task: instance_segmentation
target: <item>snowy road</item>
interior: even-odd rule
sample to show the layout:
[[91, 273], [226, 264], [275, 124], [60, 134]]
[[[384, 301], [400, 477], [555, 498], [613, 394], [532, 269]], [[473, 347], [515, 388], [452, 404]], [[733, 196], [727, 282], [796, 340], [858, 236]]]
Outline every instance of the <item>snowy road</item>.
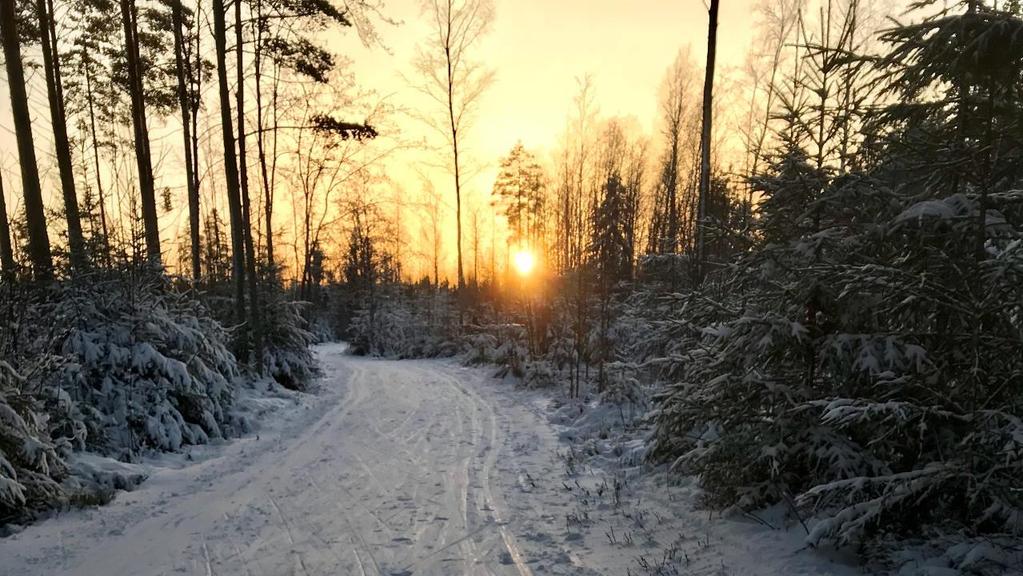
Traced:
[[[247, 437], [197, 456], [197, 462], [154, 469], [153, 477], [134, 492], [121, 494], [109, 506], [68, 513], [30, 527], [18, 535], [0, 541], [0, 574], [148, 575], [173, 574], [222, 575], [388, 575], [431, 574], [531, 575], [534, 571], [516, 535], [535, 523], [555, 523], [555, 516], [522, 504], [513, 512], [507, 501], [528, 490], [523, 471], [553, 468], [550, 429], [542, 418], [509, 398], [481, 372], [442, 362], [365, 360], [344, 355], [340, 345], [318, 350], [326, 372], [321, 393], [295, 400], [263, 426], [258, 437]], [[553, 562], [573, 571], [566, 553]]]
[[383, 361], [346, 356], [340, 344], [317, 347], [325, 375], [316, 394], [244, 392], [239, 403], [259, 425], [258, 432], [218, 446], [193, 447], [188, 455], [167, 455], [147, 464], [150, 478], [133, 492], [122, 492], [108, 505], [63, 513], [0, 540], [0, 576], [70, 575], [83, 576], [393, 576], [464, 575], [506, 576], [733, 575], [854, 576], [858, 573], [842, 556], [808, 554], [798, 522], [776, 531], [748, 519], [723, 520], [696, 505], [700, 492], [691, 480], [669, 485], [664, 474], [647, 474], [627, 456], [633, 444], [604, 446], [609, 423], [622, 417], [619, 411], [551, 401], [550, 391], [524, 391], [489, 377], [488, 370], [465, 368], [448, 361]]

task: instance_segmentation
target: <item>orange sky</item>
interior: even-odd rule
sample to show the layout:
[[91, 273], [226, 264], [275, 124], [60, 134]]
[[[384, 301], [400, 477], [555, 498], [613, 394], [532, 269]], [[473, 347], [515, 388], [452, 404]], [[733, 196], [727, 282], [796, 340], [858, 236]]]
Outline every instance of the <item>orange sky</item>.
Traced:
[[[487, 205], [498, 162], [518, 140], [544, 158], [558, 142], [573, 105], [578, 77], [589, 74], [593, 77], [596, 104], [601, 117], [619, 116], [633, 119], [649, 135], [656, 130], [659, 85], [679, 50], [688, 46], [696, 65], [702, 68], [706, 52], [707, 10], [702, 0], [496, 0], [496, 16], [489, 34], [483, 38], [475, 54], [496, 73], [496, 80], [481, 102], [477, 121], [466, 138], [474, 175], [467, 183], [463, 210]], [[420, 0], [388, 0], [385, 14], [402, 22], [395, 26], [381, 24], [377, 30], [384, 46], [363, 46], [352, 30], [333, 37], [332, 49], [352, 59], [358, 84], [375, 91], [396, 107], [420, 109], [426, 99], [407, 85], [417, 45], [431, 33], [420, 13]], [[750, 47], [755, 0], [723, 0], [720, 16], [718, 70], [720, 77], [742, 64]], [[454, 208], [451, 177], [442, 170], [432, 169], [423, 153], [407, 152], [391, 157], [386, 171], [412, 197], [421, 187], [419, 174], [425, 171], [447, 202], [452, 221]], [[438, 145], [443, 142], [412, 118], [398, 123], [404, 138], [430, 137]], [[445, 240], [448, 270], [454, 267], [454, 226]]]
[[[563, 126], [576, 90], [576, 76], [593, 74], [600, 113], [610, 116], [635, 116], [647, 130], [653, 128], [659, 84], [679, 49], [688, 45], [701, 65], [705, 55], [707, 16], [703, 0], [498, 0], [492, 31], [480, 44], [479, 58], [496, 71], [497, 79], [483, 101], [472, 139], [479, 159], [494, 159], [508, 151], [519, 138], [528, 148], [547, 148], [554, 144]], [[353, 33], [340, 36], [335, 49], [352, 58], [359, 83], [389, 96], [395, 104], [415, 106], [418, 98], [406, 85], [400, 74], [409, 72], [416, 44], [429, 33], [420, 16], [419, 0], [389, 0], [385, 13], [403, 21], [399, 26], [380, 25], [378, 30], [389, 53], [378, 47], [364, 48]], [[722, 0], [719, 35], [719, 62], [722, 69], [741, 64], [749, 47], [754, 0]]]
[[[496, 72], [496, 81], [481, 102], [478, 120], [466, 139], [472, 163], [479, 168], [467, 185], [467, 205], [486, 206], [498, 160], [519, 140], [543, 157], [555, 145], [563, 130], [577, 87], [576, 78], [589, 73], [593, 77], [596, 103], [602, 116], [632, 117], [647, 134], [655, 130], [658, 89], [664, 75], [679, 49], [688, 46], [695, 62], [701, 67], [705, 56], [707, 13], [703, 0], [496, 0], [496, 16], [489, 34], [482, 39], [477, 56]], [[384, 0], [383, 14], [399, 22], [395, 25], [376, 24], [383, 45], [364, 46], [353, 30], [328, 35], [328, 48], [350, 59], [358, 84], [401, 108], [420, 108], [423, 102], [402, 76], [410, 74], [416, 47], [429, 33], [420, 11], [420, 0]], [[157, 173], [158, 187], [168, 186], [178, 199], [173, 202], [174, 210], [161, 216], [162, 237], [167, 247], [186, 223], [183, 180], [180, 176], [180, 147], [172, 136], [178, 126], [176, 118], [151, 118], [154, 147], [161, 160]], [[722, 0], [719, 35], [719, 75], [741, 65], [749, 48], [755, 0]], [[451, 224], [454, 218], [451, 178], [441, 171], [424, 167], [424, 153], [403, 152], [388, 158], [386, 169], [391, 179], [413, 197], [421, 188], [419, 172], [425, 171], [448, 205]], [[47, 205], [59, 203], [43, 87], [33, 80], [29, 85]], [[0, 98], [0, 162], [11, 181], [6, 188], [9, 209], [16, 210], [21, 205], [6, 85]], [[416, 120], [401, 118], [396, 123], [404, 138], [417, 139], [428, 133]], [[448, 270], [454, 267], [454, 226], [444, 226], [451, 233], [445, 240]], [[417, 241], [416, 232], [409, 231], [409, 242]]]

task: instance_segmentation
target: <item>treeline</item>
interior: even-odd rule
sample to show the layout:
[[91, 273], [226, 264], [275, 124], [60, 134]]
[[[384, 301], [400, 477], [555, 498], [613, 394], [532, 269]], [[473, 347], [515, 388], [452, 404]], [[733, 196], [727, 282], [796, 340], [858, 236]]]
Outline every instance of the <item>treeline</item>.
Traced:
[[[314, 281], [324, 198], [361, 170], [360, 145], [378, 134], [366, 120], [352, 122], [338, 118], [337, 108], [352, 99], [335, 97], [352, 89], [342, 62], [320, 42], [320, 34], [356, 26], [371, 41], [375, 4], [361, 1], [352, 8], [320, 0], [261, 0], [207, 3], [178, 0], [6, 0], [0, 4], [0, 29], [17, 153], [17, 168], [0, 173], [0, 525], [55, 506], [96, 501], [126, 482], [76, 467], [74, 451], [87, 449], [130, 461], [151, 450], [176, 450], [247, 429], [249, 423], [232, 410], [236, 387], [252, 385], [262, 374], [289, 388], [304, 389], [317, 369], [308, 345], [315, 340], [299, 302]], [[282, 204], [281, 191], [291, 200], [294, 226], [286, 236], [275, 227], [274, 206]], [[183, 227], [170, 224], [176, 212], [188, 214]]]
[[[806, 528], [809, 544], [856, 544], [868, 555], [907, 536], [932, 541], [955, 567], [1004, 570], [1019, 539], [1023, 504], [1018, 486], [1023, 467], [1021, 280], [1021, 167], [1023, 163], [1023, 16], [1017, 3], [921, 2], [905, 18], [875, 29], [862, 2], [834, 0], [812, 10], [800, 2], [774, 2], [771, 23], [744, 131], [740, 169], [715, 166], [707, 195], [700, 199], [699, 95], [684, 57], [670, 70], [662, 103], [662, 144], [654, 148], [616, 121], [596, 122], [588, 83], [582, 84], [568, 137], [550, 169], [519, 146], [503, 161], [495, 192], [513, 232], [511, 242], [537, 250], [554, 276], [508, 284], [501, 297], [482, 289], [461, 323], [423, 314], [422, 291], [401, 295], [392, 287], [370, 307], [382, 326], [398, 314], [422, 327], [413, 336], [455, 343], [428, 349], [469, 351], [473, 358], [510, 364], [530, 382], [567, 386], [573, 395], [595, 393], [620, 401], [654, 393], [657, 408], [649, 457], [700, 479], [709, 505], [752, 512], [778, 503]], [[377, 332], [362, 315], [354, 336], [370, 342]], [[659, 148], [655, 163], [644, 159]]]

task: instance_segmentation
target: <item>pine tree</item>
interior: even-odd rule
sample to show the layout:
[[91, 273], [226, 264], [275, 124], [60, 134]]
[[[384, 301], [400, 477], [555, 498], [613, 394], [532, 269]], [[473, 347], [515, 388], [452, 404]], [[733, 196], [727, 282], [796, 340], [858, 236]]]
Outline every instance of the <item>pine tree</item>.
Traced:
[[[712, 504], [750, 508], [780, 501], [794, 503], [818, 518], [807, 536], [809, 541], [861, 542], [881, 530], [919, 531], [921, 524], [953, 526], [973, 533], [998, 532], [1018, 535], [1023, 501], [1011, 487], [1023, 469], [1019, 413], [1023, 400], [1014, 378], [1022, 371], [1017, 303], [1021, 301], [1019, 238], [1023, 221], [1016, 202], [1023, 137], [1018, 125], [1023, 63], [1023, 22], [1016, 13], [968, 2], [888, 31], [882, 37], [891, 47], [875, 63], [892, 99], [866, 113], [864, 144], [825, 164], [812, 161], [804, 146], [821, 149], [840, 141], [842, 130], [825, 140], [783, 138], [767, 172], [754, 180], [767, 197], [762, 207], [763, 240], [758, 248], [729, 270], [716, 273], [690, 304], [689, 364], [661, 408], [655, 453], [700, 476]], [[793, 109], [789, 127], [823, 116]]]
[[57, 46], [56, 24], [53, 17], [53, 0], [36, 0], [36, 13], [39, 25], [39, 35], [42, 51], [53, 137], [64, 202], [64, 214], [66, 223], [72, 271], [81, 272], [86, 264], [85, 246], [76, 192], [70, 142], [67, 131], [67, 123], [60, 55]]
[[539, 222], [544, 205], [544, 176], [543, 171], [534, 155], [526, 150], [520, 141], [500, 163], [499, 172], [493, 187], [493, 195], [498, 198], [512, 233], [511, 242], [518, 245], [537, 248]]
[[134, 146], [138, 173], [141, 210], [144, 227], [147, 258], [153, 265], [160, 266], [162, 257], [156, 196], [146, 110], [145, 68], [142, 57], [138, 9], [134, 0], [120, 0], [121, 17], [124, 37], [124, 48], [129, 95], [131, 100], [131, 114], [134, 133]]
[[31, 115], [29, 109], [21, 52], [19, 31], [14, 1], [0, 2], [0, 41], [3, 45], [7, 76], [21, 171], [24, 202], [29, 244], [28, 248], [33, 274], [37, 280], [46, 281], [52, 277], [53, 267], [35, 152]]

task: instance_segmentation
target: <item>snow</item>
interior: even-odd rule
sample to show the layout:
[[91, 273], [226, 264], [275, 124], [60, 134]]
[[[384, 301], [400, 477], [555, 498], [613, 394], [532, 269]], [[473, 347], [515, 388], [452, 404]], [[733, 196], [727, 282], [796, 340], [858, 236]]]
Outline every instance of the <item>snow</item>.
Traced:
[[228, 575], [467, 574], [501, 575], [744, 574], [830, 574], [841, 576], [859, 573], [844, 558], [806, 549], [801, 527], [783, 527], [783, 511], [770, 511], [761, 517], [725, 518], [698, 508], [695, 482], [667, 483], [662, 472], [652, 473], [640, 464], [644, 443], [635, 437], [615, 446], [606, 429], [627, 422], [624, 412], [593, 402], [553, 402], [550, 391], [524, 390], [490, 377], [487, 371], [438, 360], [376, 361], [347, 355], [343, 345], [321, 345], [315, 350], [325, 371], [314, 394], [257, 386], [242, 390], [235, 405], [258, 430], [234, 441], [185, 448], [189, 452], [151, 457], [142, 464], [122, 465], [86, 454], [72, 464], [100, 476], [149, 477], [133, 492], [120, 492], [109, 505], [62, 513], [0, 540], [0, 575], [140, 576], [166, 574]]

